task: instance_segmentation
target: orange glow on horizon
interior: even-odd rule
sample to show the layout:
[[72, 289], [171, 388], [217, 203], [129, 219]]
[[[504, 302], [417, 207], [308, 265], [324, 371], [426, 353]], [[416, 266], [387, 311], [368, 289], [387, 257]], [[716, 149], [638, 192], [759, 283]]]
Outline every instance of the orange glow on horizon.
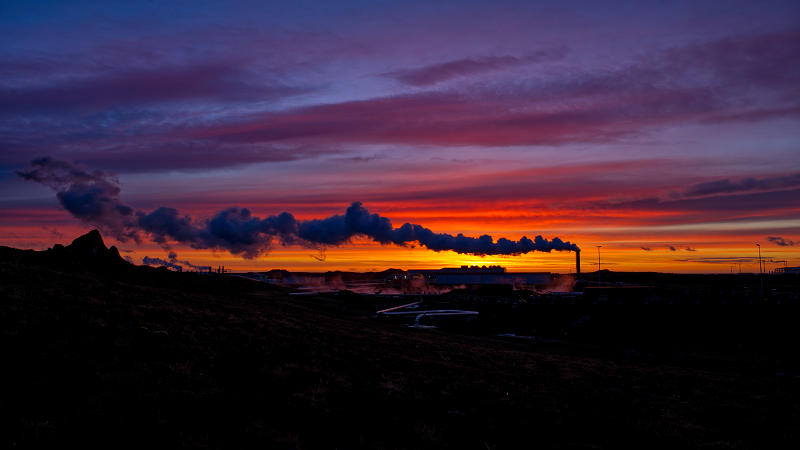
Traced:
[[[665, 213], [644, 211], [628, 214], [617, 211], [597, 221], [591, 211], [587, 214], [560, 213], [552, 209], [543, 213], [499, 205], [481, 210], [476, 206], [473, 212], [443, 209], [437, 214], [425, 208], [418, 210], [405, 203], [386, 213], [375, 207], [371, 210], [390, 218], [395, 228], [405, 222], [418, 223], [440, 233], [462, 234], [473, 237], [488, 233], [496, 240], [502, 237], [513, 240], [526, 236], [531, 239], [540, 234], [547, 239], [559, 238], [576, 244], [583, 249], [581, 272], [596, 271], [595, 245], [601, 245], [602, 268], [614, 271], [646, 271], [688, 273], [730, 273], [732, 265], [737, 272], [741, 261], [743, 271], [758, 271], [756, 243], [762, 243], [762, 257], [769, 272], [784, 264], [774, 261], [788, 261], [789, 265], [800, 265], [799, 247], [778, 247], [765, 241], [766, 232], [758, 229], [713, 230], [702, 224], [677, 222], [675, 226], [649, 224], [648, 219], [666, 215]], [[501, 265], [512, 271], [543, 271], [557, 273], [575, 273], [575, 255], [571, 252], [534, 252], [518, 256], [478, 256], [457, 254], [451, 251], [437, 253], [418, 246], [407, 248], [381, 245], [364, 238], [356, 238], [351, 244], [326, 249], [324, 260], [319, 262], [317, 250], [300, 247], [275, 245], [269, 254], [255, 260], [246, 260], [222, 251], [196, 250], [177, 244], [171, 246], [181, 260], [200, 266], [224, 266], [235, 271], [267, 271], [273, 269], [315, 272], [336, 271], [381, 271], [389, 268], [410, 269], [431, 269], [469, 265]], [[26, 216], [25, 227], [3, 227], [4, 245], [21, 248], [45, 249], [57, 243], [66, 244], [90, 229], [71, 219], [63, 210], [37, 210], [35, 214], [19, 213]], [[166, 259], [167, 251], [146, 239], [141, 245], [119, 242], [105, 234], [107, 246], [115, 245], [138, 265], [144, 256]], [[776, 229], [773, 234], [792, 236], [792, 229]]]

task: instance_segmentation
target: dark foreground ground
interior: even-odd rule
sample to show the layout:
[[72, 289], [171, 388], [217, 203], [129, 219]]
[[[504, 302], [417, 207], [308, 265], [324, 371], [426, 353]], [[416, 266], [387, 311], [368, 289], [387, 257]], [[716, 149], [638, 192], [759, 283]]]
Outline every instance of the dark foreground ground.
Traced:
[[[134, 267], [106, 270], [76, 266], [33, 265], [0, 261], [0, 323], [4, 381], [0, 388], [0, 445], [7, 447], [161, 447], [329, 449], [384, 448], [518, 449], [523, 448], [608, 449], [622, 448], [795, 449], [800, 439], [800, 380], [797, 376], [797, 310], [759, 309], [754, 317], [763, 323], [742, 341], [730, 324], [754, 312], [689, 319], [636, 310], [600, 314], [570, 342], [498, 338], [410, 328], [375, 319], [373, 313], [398, 301], [352, 297], [289, 297], [285, 289], [237, 277], [203, 276]], [[539, 324], [570, 322], [577, 311], [537, 313]], [[613, 340], [591, 335], [608, 332], [613, 327]], [[693, 340], [671, 340], [689, 332]]]

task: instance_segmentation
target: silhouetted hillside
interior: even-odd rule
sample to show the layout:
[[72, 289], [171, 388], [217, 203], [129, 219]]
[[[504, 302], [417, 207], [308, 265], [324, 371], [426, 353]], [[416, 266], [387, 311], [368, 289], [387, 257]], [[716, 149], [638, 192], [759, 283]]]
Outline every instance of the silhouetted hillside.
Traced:
[[[374, 311], [397, 305], [399, 300], [357, 296], [288, 296], [292, 290], [240, 277], [195, 274], [122, 265], [93, 232], [62, 249], [42, 252], [3, 249], [0, 267], [0, 346], [3, 350], [4, 382], [0, 388], [0, 447], [83, 448], [158, 447], [329, 449], [334, 448], [547, 449], [793, 448], [798, 440], [798, 377], [771, 369], [796, 359], [796, 352], [771, 349], [771, 363], [765, 366], [756, 349], [724, 346], [659, 355], [637, 342], [649, 329], [636, 327], [629, 346], [605, 347], [565, 342], [460, 335], [434, 330], [412, 329], [374, 317]], [[119, 264], [122, 270], [102, 270], [103, 264]], [[621, 317], [614, 326], [627, 326]]]
[[20, 264], [43, 265], [41, 264], [67, 267], [81, 265], [91, 268], [109, 270], [124, 268], [131, 265], [121, 257], [118, 250], [114, 245], [110, 249], [104, 244], [102, 236], [98, 230], [91, 230], [90, 232], [75, 239], [71, 244], [66, 247], [60, 244], [56, 244], [51, 248], [44, 251], [22, 250], [6, 247], [0, 247], [0, 260]]

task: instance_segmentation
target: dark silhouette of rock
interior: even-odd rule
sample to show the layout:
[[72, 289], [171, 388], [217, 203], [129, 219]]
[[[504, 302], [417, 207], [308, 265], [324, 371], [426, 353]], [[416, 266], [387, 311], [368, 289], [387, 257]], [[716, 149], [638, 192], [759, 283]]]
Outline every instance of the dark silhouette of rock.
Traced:
[[114, 270], [132, 265], [124, 260], [115, 246], [107, 248], [99, 231], [93, 230], [88, 233], [77, 238], [68, 246], [57, 244], [45, 251], [23, 250], [6, 247], [0, 247], [0, 261], [4, 261], [18, 264], [41, 265], [53, 265], [61, 267], [77, 266], [79, 267], [106, 270]]
[[[75, 239], [69, 246], [65, 247], [66, 251], [72, 254], [73, 258], [79, 261], [91, 264], [102, 263], [112, 265], [125, 265], [129, 264], [120, 256], [118, 249], [114, 246], [107, 248], [99, 231], [95, 229], [86, 234]], [[57, 251], [55, 247], [51, 251]]]

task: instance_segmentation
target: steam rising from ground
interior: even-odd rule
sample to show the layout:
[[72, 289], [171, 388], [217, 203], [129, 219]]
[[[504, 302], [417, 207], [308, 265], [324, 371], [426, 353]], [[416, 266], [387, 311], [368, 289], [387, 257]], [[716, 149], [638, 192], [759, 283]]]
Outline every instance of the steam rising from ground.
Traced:
[[[400, 285], [387, 285], [380, 280], [345, 281], [340, 277], [331, 278], [306, 276], [292, 276], [284, 278], [283, 283], [291, 285], [300, 289], [312, 292], [346, 290], [361, 294], [375, 294], [379, 293], [384, 295], [403, 294], [432, 294], [436, 295], [447, 294], [454, 290], [462, 290], [467, 289], [467, 285], [440, 285], [427, 283], [424, 279], [420, 278], [411, 279]], [[519, 284], [514, 285], [514, 291], [532, 291], [542, 294], [549, 292], [573, 292], [575, 284], [574, 275], [564, 275], [544, 286], [534, 286]]]
[[120, 192], [119, 181], [114, 173], [96, 170], [90, 171], [83, 167], [49, 157], [35, 158], [26, 170], [14, 170], [21, 179], [37, 182], [53, 189], [61, 206], [74, 217], [124, 242], [131, 240], [140, 243], [143, 235], [147, 235], [155, 242], [168, 249], [171, 243], [187, 245], [192, 248], [224, 250], [247, 259], [252, 259], [266, 254], [276, 245], [299, 245], [323, 251], [327, 247], [345, 245], [358, 236], [364, 236], [385, 245], [391, 244], [408, 247], [418, 244], [436, 252], [445, 251], [482, 256], [489, 255], [519, 255], [534, 251], [578, 251], [577, 245], [555, 238], [548, 240], [539, 235], [532, 239], [523, 236], [518, 242], [502, 238], [495, 242], [491, 236], [483, 235], [478, 238], [434, 232], [420, 225], [407, 223], [395, 229], [388, 218], [369, 212], [361, 202], [353, 202], [342, 215], [338, 214], [323, 219], [299, 220], [287, 212], [260, 218], [253, 215], [249, 209], [233, 206], [218, 212], [206, 220], [196, 220], [171, 207], [160, 207], [151, 212], [138, 211], [122, 202], [119, 197]]
[[143, 256], [143, 265], [170, 267], [176, 269], [181, 269], [185, 266], [201, 271], [207, 271], [211, 268], [208, 266], [198, 266], [193, 264], [188, 261], [181, 261], [177, 260], [177, 252], [169, 252], [168, 256], [169, 260], [166, 260], [158, 258], [150, 258], [147, 256]]
[[381, 287], [381, 294], [445, 294], [454, 289], [465, 289], [467, 285], [452, 285], [446, 286], [426, 283], [422, 278], [411, 279], [410, 283], [409, 283], [399, 287], [395, 286]]
[[575, 280], [574, 275], [570, 274], [568, 275], [563, 275], [554, 280], [549, 284], [542, 288], [535, 288], [534, 290], [539, 293], [554, 292], [573, 292], [575, 285]]
[[445, 294], [456, 288], [465, 288], [465, 285], [457, 286], [450, 285], [446, 286], [426, 283], [422, 278], [412, 279], [401, 285], [387, 285], [380, 279], [374, 279], [355, 281], [347, 281], [338, 276], [332, 278], [308, 276], [286, 276], [282, 283], [290, 285], [299, 289], [314, 292], [326, 291], [347, 290], [360, 294], [374, 294], [379, 293], [384, 295], [401, 294]]

